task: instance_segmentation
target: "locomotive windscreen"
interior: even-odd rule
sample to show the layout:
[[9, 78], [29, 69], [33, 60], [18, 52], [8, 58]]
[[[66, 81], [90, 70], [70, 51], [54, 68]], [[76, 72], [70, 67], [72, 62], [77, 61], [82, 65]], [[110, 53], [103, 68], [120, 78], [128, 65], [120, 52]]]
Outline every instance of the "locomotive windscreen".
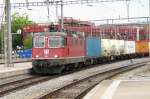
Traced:
[[58, 36], [49, 36], [48, 43], [49, 48], [55, 48], [64, 47], [64, 37]]
[[35, 47], [39, 48], [44, 47], [44, 36], [35, 36], [34, 39], [34, 47]]

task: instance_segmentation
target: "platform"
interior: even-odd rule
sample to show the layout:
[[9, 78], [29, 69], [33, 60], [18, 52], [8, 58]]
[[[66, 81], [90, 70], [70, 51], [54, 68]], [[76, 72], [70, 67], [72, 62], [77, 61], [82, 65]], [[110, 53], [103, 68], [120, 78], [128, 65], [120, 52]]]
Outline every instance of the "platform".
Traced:
[[13, 66], [9, 67], [7, 67], [3, 64], [0, 64], [0, 79], [13, 76], [18, 75], [25, 74], [30, 72], [32, 68], [32, 63], [30, 62], [25, 62], [23, 63], [14, 63]]
[[150, 99], [150, 80], [106, 80], [104, 81], [91, 90], [83, 99]]

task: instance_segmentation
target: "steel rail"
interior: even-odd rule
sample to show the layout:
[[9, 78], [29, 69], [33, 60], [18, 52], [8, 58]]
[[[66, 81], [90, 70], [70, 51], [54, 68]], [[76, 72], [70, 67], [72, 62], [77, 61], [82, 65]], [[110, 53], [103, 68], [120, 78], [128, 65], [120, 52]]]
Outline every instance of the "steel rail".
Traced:
[[56, 98], [60, 99], [62, 98], [75, 99], [79, 99], [83, 98], [84, 95], [92, 88], [98, 84], [102, 81], [116, 75], [125, 71], [133, 69], [139, 67], [146, 65], [146, 64], [147, 63], [144, 62], [136, 64], [123, 67], [121, 67], [114, 69], [106, 71], [105, 72], [94, 75], [91, 76], [77, 81], [75, 81], [70, 84], [58, 89], [59, 90], [56, 90], [48, 94], [44, 95], [38, 98], [41, 99], [58, 99]]
[[1, 97], [7, 94], [16, 90], [22, 89], [30, 86], [36, 84], [49, 80], [55, 78], [59, 76], [57, 75], [53, 75], [55, 76], [48, 76], [44, 77], [40, 76], [34, 76], [19, 80], [7, 83], [3, 84], [0, 85], [0, 97]]

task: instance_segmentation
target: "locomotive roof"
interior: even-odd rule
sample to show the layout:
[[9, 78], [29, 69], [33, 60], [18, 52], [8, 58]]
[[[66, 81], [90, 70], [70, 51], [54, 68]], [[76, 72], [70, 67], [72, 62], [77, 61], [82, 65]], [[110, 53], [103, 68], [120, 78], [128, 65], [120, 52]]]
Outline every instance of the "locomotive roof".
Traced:
[[38, 32], [40, 33], [35, 33], [34, 36], [42, 36], [46, 35], [51, 36], [57, 36], [55, 35], [59, 36], [57, 35], [61, 36], [65, 36], [68, 35], [64, 32]]
[[44, 35], [51, 36], [67, 36], [80, 37], [84, 37], [84, 34], [83, 34], [79, 32], [74, 33], [76, 32], [73, 33], [73, 32], [66, 33], [68, 32], [41, 32], [33, 34], [35, 36], [46, 36]]

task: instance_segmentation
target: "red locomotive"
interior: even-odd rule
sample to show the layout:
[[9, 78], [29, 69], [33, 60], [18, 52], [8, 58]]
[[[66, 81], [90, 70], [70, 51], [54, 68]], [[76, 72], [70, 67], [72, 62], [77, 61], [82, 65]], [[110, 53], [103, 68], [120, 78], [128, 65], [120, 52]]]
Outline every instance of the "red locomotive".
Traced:
[[[67, 31], [61, 32], [55, 31], [52, 29], [48, 30], [50, 31], [42, 32], [34, 34], [33, 39], [33, 46], [32, 50], [33, 66], [34, 70], [38, 73], [58, 73], [62, 71], [65, 67], [66, 64], [78, 63], [83, 61], [84, 59], [85, 53], [84, 48], [85, 46], [84, 42], [84, 38], [83, 34], [79, 32]], [[67, 68], [69, 69], [71, 66]], [[44, 69], [43, 67], [44, 65]]]

